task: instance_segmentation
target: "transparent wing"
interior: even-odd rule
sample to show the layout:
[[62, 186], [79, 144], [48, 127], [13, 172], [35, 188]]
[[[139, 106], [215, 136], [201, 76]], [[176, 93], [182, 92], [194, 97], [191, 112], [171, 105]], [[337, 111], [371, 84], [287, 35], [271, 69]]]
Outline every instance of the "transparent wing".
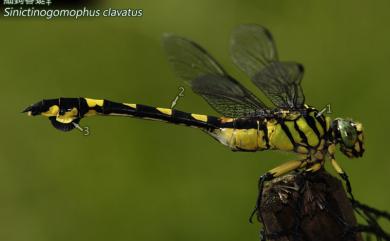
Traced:
[[297, 63], [291, 62], [272, 62], [266, 66], [255, 75], [252, 78], [253, 83], [260, 88], [275, 105], [281, 108], [302, 108], [305, 100], [302, 89], [300, 84], [304, 71], [303, 66]]
[[275, 44], [271, 34], [266, 28], [258, 25], [251, 24], [249, 25], [241, 25], [233, 31], [231, 39], [231, 52], [234, 63], [251, 78], [252, 82], [278, 107], [283, 108], [302, 108], [305, 98], [300, 84], [303, 76], [304, 70], [301, 64], [293, 62], [279, 62]]
[[239, 25], [233, 32], [231, 38], [231, 52], [234, 63], [244, 72], [251, 77], [255, 75], [265, 66], [271, 62], [278, 59], [275, 45], [271, 34], [268, 30], [263, 27], [256, 25]]
[[167, 54], [169, 62], [172, 64], [174, 70], [179, 77], [190, 86], [195, 93], [202, 96], [216, 111], [225, 116], [230, 117], [241, 117], [250, 115], [259, 110], [267, 109], [266, 105], [256, 98], [253, 94], [225, 72], [222, 68], [204, 49], [195, 43], [184, 38], [169, 34], [165, 34], [163, 40], [163, 44]]

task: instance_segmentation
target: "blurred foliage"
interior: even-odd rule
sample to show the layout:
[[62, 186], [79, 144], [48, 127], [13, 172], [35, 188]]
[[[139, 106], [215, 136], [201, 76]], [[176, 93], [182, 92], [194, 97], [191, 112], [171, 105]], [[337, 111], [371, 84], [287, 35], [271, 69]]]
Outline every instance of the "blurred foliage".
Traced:
[[[30, 118], [19, 113], [23, 108], [43, 98], [70, 97], [85, 96], [168, 107], [181, 85], [167, 64], [160, 42], [163, 32], [174, 32], [194, 40], [210, 51], [226, 69], [256, 93], [248, 78], [238, 71], [230, 61], [228, 39], [233, 27], [243, 23], [257, 23], [268, 27], [275, 36], [281, 59], [301, 61], [306, 69], [303, 85], [308, 104], [321, 108], [330, 102], [334, 110], [333, 117], [351, 117], [364, 123], [366, 132], [366, 155], [360, 159], [350, 160], [340, 154], [338, 160], [350, 175], [356, 198], [378, 208], [390, 210], [388, 143], [389, 100], [390, 31], [388, 27], [390, 2], [385, 0], [367, 1], [286, 1], [221, 1], [137, 0], [129, 1], [103, 1], [101, 8], [143, 8], [143, 18], [81, 18], [77, 20], [61, 18], [49, 20], [35, 18], [25, 19], [2, 19], [0, 23], [1, 73], [0, 97], [2, 122], [0, 129], [0, 240], [15, 241], [40, 241], [131, 240], [142, 241], [257, 240], [259, 227], [246, 222], [256, 199], [258, 177], [268, 169], [295, 156], [279, 152], [249, 153], [233, 153], [198, 130], [141, 120], [114, 117], [85, 119], [80, 124], [90, 126], [91, 136], [85, 137], [78, 132], [62, 133], [51, 127], [48, 120], [41, 118]], [[204, 101], [187, 90], [178, 104], [178, 109], [196, 113], [215, 114]]]

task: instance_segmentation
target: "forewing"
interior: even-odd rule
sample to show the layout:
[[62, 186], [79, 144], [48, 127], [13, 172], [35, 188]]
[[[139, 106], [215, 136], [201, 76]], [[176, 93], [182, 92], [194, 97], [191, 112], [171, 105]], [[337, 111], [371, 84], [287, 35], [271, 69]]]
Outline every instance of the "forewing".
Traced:
[[266, 94], [269, 99], [278, 107], [283, 108], [301, 108], [304, 103], [304, 96], [300, 84], [303, 74], [303, 65], [292, 62], [279, 62], [277, 54], [276, 47], [271, 34], [267, 29], [261, 26], [251, 24], [249, 25], [241, 25], [233, 31], [231, 39], [231, 50], [233, 61], [239, 68], [249, 76], [254, 84]]
[[281, 108], [285, 108], [296, 109], [302, 108], [304, 104], [305, 98], [300, 84], [303, 76], [304, 70], [303, 66], [301, 64], [293, 62], [277, 62], [272, 62], [262, 69], [255, 75], [252, 78], [253, 83], [260, 88], [275, 105]]
[[168, 56], [168, 59], [177, 75], [190, 86], [195, 93], [202, 96], [216, 111], [225, 116], [230, 117], [241, 117], [249, 115], [259, 110], [266, 109], [266, 105], [256, 98], [253, 94], [225, 72], [222, 68], [204, 49], [195, 43], [184, 38], [169, 34], [164, 36], [163, 44]]

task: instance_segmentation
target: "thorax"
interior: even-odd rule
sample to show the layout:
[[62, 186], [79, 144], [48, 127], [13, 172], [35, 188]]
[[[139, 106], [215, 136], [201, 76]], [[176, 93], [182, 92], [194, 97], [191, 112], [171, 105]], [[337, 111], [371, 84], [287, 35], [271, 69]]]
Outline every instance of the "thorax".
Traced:
[[223, 144], [236, 151], [258, 151], [270, 149], [295, 152], [303, 154], [308, 154], [314, 150], [321, 150], [325, 148], [326, 144], [326, 138], [330, 124], [330, 118], [326, 118], [322, 115], [318, 115], [318, 111], [313, 108], [309, 108], [304, 111], [295, 111], [279, 110], [267, 116], [239, 118], [221, 118], [221, 126], [210, 133], [212, 136]]

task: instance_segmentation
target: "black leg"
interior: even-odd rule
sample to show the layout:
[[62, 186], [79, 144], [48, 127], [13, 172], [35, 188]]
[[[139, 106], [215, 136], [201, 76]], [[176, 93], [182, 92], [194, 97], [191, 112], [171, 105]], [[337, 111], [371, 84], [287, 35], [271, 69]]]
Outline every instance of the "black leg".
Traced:
[[355, 200], [353, 195], [352, 192], [352, 188], [350, 183], [349, 178], [347, 174], [340, 166], [335, 159], [333, 155], [331, 157], [331, 163], [334, 169], [340, 176], [345, 182], [347, 189], [348, 194], [350, 195], [352, 200], [354, 201]]
[[355, 199], [352, 193], [352, 189], [350, 181], [348, 176], [346, 172], [344, 170], [344, 172], [339, 174], [340, 176], [345, 182], [347, 189], [347, 191], [350, 196], [353, 202], [354, 200], [355, 202]]
[[249, 221], [251, 223], [253, 223], [253, 218], [256, 213], [259, 213], [260, 218], [259, 222], [260, 221], [264, 224], [260, 209], [262, 200], [262, 195], [265, 181], [268, 181], [273, 179], [273, 175], [267, 172], [267, 173], [263, 175], [259, 178], [258, 185], [259, 192], [255, 207], [250, 216]]
[[263, 217], [261, 211], [261, 206], [263, 190], [265, 181], [268, 181], [273, 179], [273, 175], [269, 173], [266, 173], [259, 178], [258, 185], [259, 192], [255, 207], [253, 211], [250, 216], [249, 221], [251, 223], [253, 223], [253, 218], [256, 213], [258, 213], [258, 217], [260, 217], [260, 220], [258, 219], [262, 224], [263, 226], [262, 230], [260, 232], [260, 240], [262, 241], [266, 241], [266, 237], [267, 235], [265, 229]]

